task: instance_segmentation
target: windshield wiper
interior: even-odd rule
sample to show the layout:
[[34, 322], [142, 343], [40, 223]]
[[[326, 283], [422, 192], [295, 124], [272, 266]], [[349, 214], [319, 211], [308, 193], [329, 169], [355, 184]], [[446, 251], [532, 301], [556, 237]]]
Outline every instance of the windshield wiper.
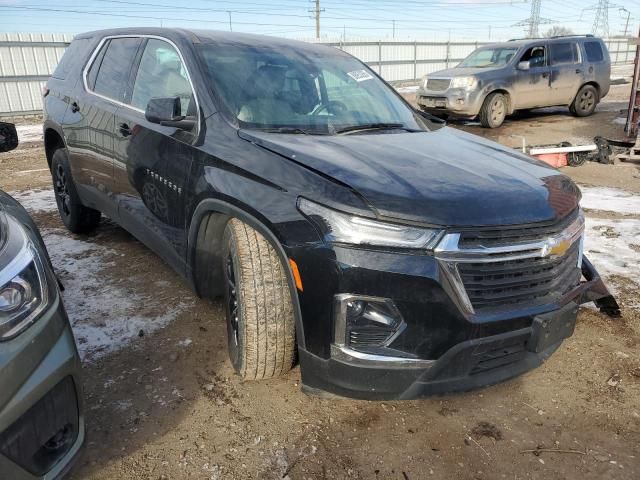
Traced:
[[328, 133], [317, 131], [311, 131], [307, 130], [297, 127], [277, 127], [273, 128], [264, 128], [259, 130], [270, 133], [293, 134], [316, 135], [327, 135]]
[[422, 130], [412, 129], [408, 127], [401, 123], [370, 123], [366, 124], [354, 125], [338, 129], [335, 130], [335, 134], [341, 134], [354, 132], [358, 131], [369, 130], [402, 129], [410, 132], [417, 132]]

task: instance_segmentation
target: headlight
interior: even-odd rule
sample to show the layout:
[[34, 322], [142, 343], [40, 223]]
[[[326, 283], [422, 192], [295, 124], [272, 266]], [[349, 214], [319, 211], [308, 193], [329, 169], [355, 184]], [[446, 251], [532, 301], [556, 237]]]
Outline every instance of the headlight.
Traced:
[[477, 82], [476, 77], [471, 76], [467, 77], [454, 77], [451, 82], [451, 88], [461, 88], [465, 89], [470, 90], [474, 88]]
[[5, 232], [5, 247], [0, 250], [0, 341], [6, 341], [16, 336], [34, 323], [47, 305], [49, 295], [44, 267], [35, 247], [20, 224], [11, 217], [5, 217], [4, 226], [0, 226]]
[[337, 211], [302, 198], [300, 198], [298, 204], [300, 211], [313, 221], [320, 230], [326, 241], [337, 243], [413, 249], [432, 249], [443, 235], [441, 230], [421, 228], [382, 222]]

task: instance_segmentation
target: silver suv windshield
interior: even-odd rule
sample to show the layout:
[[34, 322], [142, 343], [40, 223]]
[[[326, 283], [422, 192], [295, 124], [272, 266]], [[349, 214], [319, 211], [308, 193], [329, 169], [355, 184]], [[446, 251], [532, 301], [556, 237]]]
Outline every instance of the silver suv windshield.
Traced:
[[280, 133], [309, 134], [332, 134], [363, 129], [393, 129], [425, 131], [429, 122], [409, 107], [363, 63], [338, 51], [305, 49], [293, 47], [276, 48], [266, 45], [224, 45], [202, 44], [197, 47], [211, 83], [213, 92], [221, 101], [234, 121], [244, 128], [276, 131]]
[[504, 66], [509, 63], [518, 50], [516, 47], [498, 47], [496, 48], [485, 48], [477, 49], [458, 65], [459, 67], [474, 68], [487, 68]]

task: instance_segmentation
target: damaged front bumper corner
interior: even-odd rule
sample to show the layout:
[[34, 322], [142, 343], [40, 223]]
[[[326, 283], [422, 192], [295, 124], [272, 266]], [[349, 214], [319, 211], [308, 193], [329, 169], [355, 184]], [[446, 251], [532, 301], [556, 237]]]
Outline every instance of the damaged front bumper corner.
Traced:
[[577, 304], [582, 304], [594, 302], [601, 312], [606, 314], [610, 317], [617, 318], [621, 316], [620, 308], [617, 302], [604, 283], [604, 282], [591, 262], [583, 255], [581, 270], [582, 268], [582, 274], [586, 281], [582, 282], [578, 288], [571, 293], [577, 296], [575, 297]]

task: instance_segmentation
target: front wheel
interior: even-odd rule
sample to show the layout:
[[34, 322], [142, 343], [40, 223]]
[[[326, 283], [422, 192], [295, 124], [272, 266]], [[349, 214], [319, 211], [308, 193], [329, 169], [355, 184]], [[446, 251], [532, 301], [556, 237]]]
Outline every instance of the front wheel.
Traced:
[[223, 248], [222, 265], [226, 285], [225, 296], [229, 356], [236, 372], [245, 379], [252, 380], [270, 378], [284, 374], [290, 370], [293, 364], [295, 352], [295, 327], [293, 303], [285, 269], [274, 248], [259, 232], [237, 219], [231, 219], [225, 228]]
[[480, 110], [479, 117], [482, 126], [486, 128], [496, 128], [502, 125], [506, 117], [508, 105], [507, 99], [504, 94], [495, 92], [487, 96]]
[[594, 86], [590, 85], [584, 85], [579, 91], [570, 107], [571, 113], [579, 117], [583, 117], [590, 116], [594, 111], [599, 101], [599, 97], [598, 92]]

